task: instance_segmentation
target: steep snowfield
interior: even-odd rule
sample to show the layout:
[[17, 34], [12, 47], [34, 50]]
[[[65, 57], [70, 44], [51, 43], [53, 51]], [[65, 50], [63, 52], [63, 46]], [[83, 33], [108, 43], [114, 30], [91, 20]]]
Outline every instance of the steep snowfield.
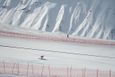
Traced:
[[115, 39], [114, 34], [115, 36], [115, 21], [114, 23], [115, 17], [115, 6], [114, 8], [115, 1], [113, 0], [0, 0], [0, 23], [4, 24], [8, 24], [14, 26], [26, 28], [48, 32], [59, 32], [76, 36], [91, 38], [110, 39], [112, 40]]

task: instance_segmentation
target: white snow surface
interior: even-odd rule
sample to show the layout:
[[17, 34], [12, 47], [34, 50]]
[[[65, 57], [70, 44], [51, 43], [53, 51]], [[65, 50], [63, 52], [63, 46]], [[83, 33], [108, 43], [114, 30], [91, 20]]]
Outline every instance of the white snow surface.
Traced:
[[38, 30], [46, 32], [59, 32], [76, 36], [91, 38], [103, 39], [107, 39], [111, 40], [115, 39], [115, 21], [114, 23], [115, 17], [115, 0], [0, 0], [0, 23], [4, 24], [8, 24], [12, 26], [22, 27], [23, 28], [27, 28], [35, 30]]
[[[96, 69], [107, 70], [112, 69], [110, 70], [115, 70], [115, 66], [114, 68], [115, 62], [115, 46], [109, 45], [101, 45], [89, 44], [65, 42], [61, 41], [55, 41], [40, 39], [35, 40], [33, 39], [28, 39], [10, 36], [4, 36], [0, 35], [0, 60], [3, 61], [9, 61], [11, 62], [26, 63], [24, 62], [31, 63], [48, 65], [56, 67], [70, 67], [72, 66], [74, 68], [81, 68]], [[23, 29], [15, 27], [15, 29], [13, 26], [13, 28], [5, 26], [1, 25], [3, 26], [0, 26], [0, 32], [1, 30], [5, 31], [9, 31], [21, 33], [28, 33], [28, 29]], [[42, 33], [42, 32], [37, 33], [33, 31], [29, 30], [29, 34], [32, 35], [30, 34], [42, 35], [46, 34], [47, 35], [57, 36], [57, 34], [53, 33], [52, 34], [47, 32], [48, 33]], [[39, 59], [41, 55], [44, 55], [47, 60], [45, 61], [43, 61]], [[62, 34], [58, 36], [60, 36], [64, 37], [64, 35]], [[21, 37], [23, 37], [22, 35]], [[112, 42], [114, 42], [113, 40]]]
[[[112, 69], [110, 70], [115, 70], [115, 66], [114, 68], [115, 62], [115, 47], [110, 46], [106, 46], [100, 45], [102, 46], [95, 45], [91, 45], [77, 44], [62, 42], [57, 42], [41, 40], [36, 40], [20, 39], [20, 38], [18, 39], [10, 37], [1, 37], [0, 40], [0, 59], [5, 58], [4, 61], [10, 60], [10, 62], [16, 61], [20, 63], [27, 62], [32, 63], [36, 63], [40, 64], [49, 65], [56, 67], [70, 67], [72, 66], [74, 68], [83, 68], [85, 67], [89, 69], [98, 69], [107, 70]], [[45, 61], [43, 61], [39, 59], [41, 55], [44, 55], [47, 60]], [[88, 55], [92, 55], [103, 56], [101, 57], [92, 56], [88, 56]], [[79, 54], [66, 54], [68, 53], [81, 53]], [[87, 55], [80, 55], [81, 54], [89, 54]], [[59, 52], [65, 52], [63, 53], [57, 53]], [[107, 57], [105, 56], [109, 56]], [[4, 46], [1, 46], [2, 45]]]

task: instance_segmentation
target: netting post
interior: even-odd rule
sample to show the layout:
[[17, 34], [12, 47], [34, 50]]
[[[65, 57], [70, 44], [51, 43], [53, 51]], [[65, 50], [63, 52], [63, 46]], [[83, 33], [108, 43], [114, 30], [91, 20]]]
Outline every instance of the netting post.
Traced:
[[14, 62], [12, 69], [12, 74], [13, 76], [13, 72], [15, 67], [15, 63]]
[[51, 76], [50, 64], [48, 67], [49, 75], [49, 77]]
[[99, 71], [97, 68], [96, 77], [98, 77]]
[[72, 77], [72, 67], [71, 65], [70, 72], [70, 77]]
[[19, 73], [19, 63], [17, 63], [17, 69], [18, 69], [17, 73], [19, 76], [20, 71]]
[[111, 70], [109, 70], [109, 77], [111, 77]]
[[44, 65], [42, 66], [41, 77], [43, 77]]
[[27, 77], [28, 77], [28, 74], [29, 70], [28, 72], [29, 68], [29, 62], [27, 65]]
[[3, 62], [4, 74], [6, 73], [5, 66], [5, 62], [3, 60]]
[[68, 72], [69, 70], [67, 66], [67, 68], [67, 77], [68, 77]]
[[85, 77], [86, 75], [86, 69], [85, 67], [82, 71], [82, 77]]
[[31, 65], [32, 69], [32, 76], [34, 77], [34, 71], [33, 64]]

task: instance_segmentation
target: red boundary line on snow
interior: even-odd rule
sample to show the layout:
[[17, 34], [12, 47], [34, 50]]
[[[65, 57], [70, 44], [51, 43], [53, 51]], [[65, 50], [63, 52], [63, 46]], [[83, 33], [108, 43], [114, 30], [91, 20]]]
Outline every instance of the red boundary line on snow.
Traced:
[[101, 45], [106, 45], [115, 46], [115, 42], [111, 41], [103, 40], [89, 39], [84, 39], [75, 37], [71, 37], [71, 35], [68, 39], [66, 36], [61, 36], [63, 35], [59, 36], [58, 35], [56, 36], [44, 34], [39, 34], [37, 35], [33, 34], [21, 33], [6, 31], [0, 31], [0, 36], [11, 37], [19, 38], [28, 39], [41, 40], [48, 40], [55, 41], [68, 42], [76, 43], [87, 44]]

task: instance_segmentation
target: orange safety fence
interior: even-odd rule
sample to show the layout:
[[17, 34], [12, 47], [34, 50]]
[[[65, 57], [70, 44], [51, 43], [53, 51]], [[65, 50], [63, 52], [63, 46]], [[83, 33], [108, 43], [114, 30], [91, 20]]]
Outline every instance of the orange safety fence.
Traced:
[[95, 69], [97, 70], [91, 69], [85, 69], [87, 68], [79, 69], [71, 67], [64, 68], [60, 67], [55, 67], [53, 66], [40, 64], [26, 63], [10, 62], [0, 61], [0, 74], [15, 75], [21, 76], [32, 77], [115, 77], [115, 72], [114, 72], [110, 70], [103, 70]]
[[106, 45], [115, 46], [115, 41], [107, 40], [101, 40], [97, 39], [99, 40], [95, 39], [91, 39], [81, 38], [71, 36], [68, 38], [67, 39], [66, 35], [62, 35], [58, 36], [59, 35], [55, 35], [51, 36], [53, 35], [43, 34], [35, 35], [35, 34], [21, 33], [17, 32], [3, 31], [0, 30], [0, 36], [10, 37], [19, 38], [28, 39], [35, 40], [39, 40], [37, 39], [42, 40], [47, 40], [58, 41], [67, 42], [78, 43], [87, 44], [102, 45]]

